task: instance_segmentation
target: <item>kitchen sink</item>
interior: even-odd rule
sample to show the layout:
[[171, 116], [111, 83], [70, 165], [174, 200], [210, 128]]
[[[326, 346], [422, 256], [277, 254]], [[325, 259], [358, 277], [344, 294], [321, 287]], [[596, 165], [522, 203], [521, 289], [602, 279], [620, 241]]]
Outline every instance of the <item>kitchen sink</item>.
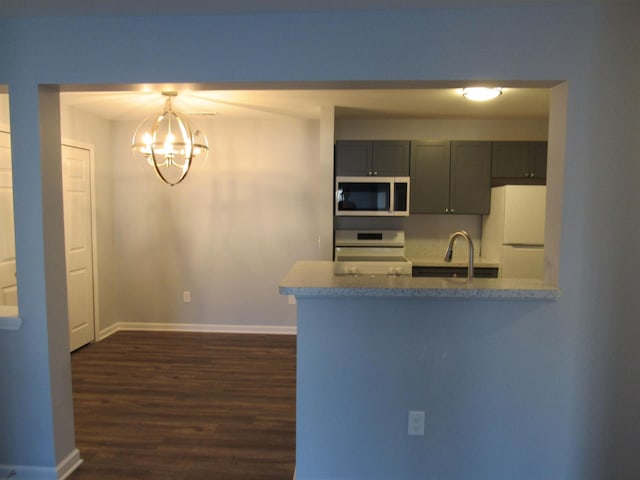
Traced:
[[[414, 266], [412, 268], [412, 277], [445, 277], [449, 278], [458, 277], [467, 277], [467, 267], [461, 266]], [[474, 267], [474, 278], [497, 278], [499, 269], [496, 267]]]

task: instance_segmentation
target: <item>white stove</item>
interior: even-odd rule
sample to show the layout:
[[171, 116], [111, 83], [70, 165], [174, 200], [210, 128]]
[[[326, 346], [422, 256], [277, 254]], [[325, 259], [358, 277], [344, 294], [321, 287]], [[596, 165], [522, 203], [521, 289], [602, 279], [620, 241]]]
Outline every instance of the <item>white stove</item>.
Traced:
[[412, 275], [412, 264], [405, 256], [404, 242], [405, 240], [404, 231], [396, 230], [337, 230], [335, 236], [335, 248], [334, 271], [335, 275]]

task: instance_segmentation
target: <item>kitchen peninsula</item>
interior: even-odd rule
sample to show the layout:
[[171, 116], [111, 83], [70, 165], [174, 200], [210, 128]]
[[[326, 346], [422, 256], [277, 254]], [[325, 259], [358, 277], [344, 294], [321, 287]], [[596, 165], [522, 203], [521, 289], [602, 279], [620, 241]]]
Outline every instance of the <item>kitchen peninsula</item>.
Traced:
[[[402, 478], [408, 467], [402, 456], [389, 455], [391, 451], [414, 451], [417, 445], [435, 444], [457, 427], [467, 411], [463, 405], [464, 389], [457, 391], [459, 382], [476, 389], [472, 372], [487, 366], [478, 364], [477, 346], [500, 341], [522, 325], [521, 320], [539, 311], [552, 307], [559, 295], [559, 289], [534, 279], [473, 278], [468, 284], [466, 278], [414, 277], [410, 275], [335, 275], [333, 261], [298, 261], [279, 284], [280, 294], [296, 296], [297, 334], [296, 478], [349, 478], [345, 458], [364, 470], [364, 478]], [[407, 413], [426, 412], [425, 437], [407, 435]], [[501, 342], [499, 347], [491, 347], [495, 352], [507, 347]]]

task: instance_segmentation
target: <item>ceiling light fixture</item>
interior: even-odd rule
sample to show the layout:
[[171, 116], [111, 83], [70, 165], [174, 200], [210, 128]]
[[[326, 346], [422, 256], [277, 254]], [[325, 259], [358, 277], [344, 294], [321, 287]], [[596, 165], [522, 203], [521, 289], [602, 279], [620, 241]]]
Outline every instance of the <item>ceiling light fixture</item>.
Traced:
[[462, 95], [466, 98], [473, 101], [485, 101], [493, 99], [501, 95], [502, 93], [502, 88], [500, 87], [491, 88], [487, 87], [471, 87], [462, 89]]
[[194, 158], [201, 155], [205, 159], [208, 153], [208, 144], [205, 135], [199, 130], [188, 123], [185, 117], [172, 110], [171, 99], [178, 94], [174, 91], [166, 91], [161, 94], [167, 98], [162, 112], [151, 116], [142, 121], [134, 133], [131, 146], [135, 157], [144, 159], [153, 167], [156, 173], [161, 180], [171, 186], [178, 184], [185, 178], [188, 173]]

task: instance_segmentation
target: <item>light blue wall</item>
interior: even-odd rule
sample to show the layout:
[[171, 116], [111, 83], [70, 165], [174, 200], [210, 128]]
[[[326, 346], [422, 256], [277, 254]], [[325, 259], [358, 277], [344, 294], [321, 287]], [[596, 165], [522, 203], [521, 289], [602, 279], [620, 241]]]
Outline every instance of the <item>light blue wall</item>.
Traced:
[[[358, 299], [299, 299], [298, 366], [297, 479], [453, 479], [458, 480], [584, 478], [572, 470], [576, 423], [572, 394], [578, 383], [573, 374], [567, 324], [556, 317], [555, 305], [542, 302], [460, 302], [441, 300]], [[407, 414], [409, 410], [426, 411], [425, 436], [407, 436]]]
[[[211, 82], [349, 80], [568, 80], [568, 111], [560, 281], [563, 294], [557, 303], [541, 305], [468, 301], [436, 303], [425, 308], [421, 317], [415, 304], [392, 321], [367, 324], [359, 313], [353, 322], [341, 323], [335, 314], [311, 319], [301, 340], [310, 350], [301, 364], [300, 388], [309, 392], [301, 397], [302, 431], [311, 443], [301, 453], [299, 479], [466, 478], [570, 479], [637, 478], [640, 458], [633, 449], [640, 439], [638, 363], [640, 335], [636, 239], [638, 235], [640, 162], [640, 67], [635, 56], [640, 39], [640, 7], [631, 5], [614, 7], [515, 8], [471, 10], [169, 18], [13, 20], [0, 22], [0, 84], [10, 85], [19, 287], [23, 328], [16, 332], [0, 332], [0, 418], [4, 432], [0, 441], [0, 464], [53, 466], [73, 449], [71, 398], [64, 338], [64, 319], [53, 295], [65, 277], [55, 259], [62, 253], [50, 238], [59, 238], [59, 211], [55, 188], [40, 196], [42, 177], [52, 168], [39, 150], [55, 148], [47, 135], [39, 142], [38, 83]], [[424, 408], [430, 421], [434, 412], [442, 412], [424, 438], [414, 442], [403, 436], [405, 409]], [[354, 381], [327, 378], [325, 366], [359, 374]], [[166, 42], [166, 31], [179, 31], [176, 42]], [[393, 306], [381, 301], [379, 311], [393, 313]], [[318, 380], [328, 385], [311, 398]], [[329, 357], [321, 346], [337, 349]], [[438, 360], [447, 351], [451, 361]]]

